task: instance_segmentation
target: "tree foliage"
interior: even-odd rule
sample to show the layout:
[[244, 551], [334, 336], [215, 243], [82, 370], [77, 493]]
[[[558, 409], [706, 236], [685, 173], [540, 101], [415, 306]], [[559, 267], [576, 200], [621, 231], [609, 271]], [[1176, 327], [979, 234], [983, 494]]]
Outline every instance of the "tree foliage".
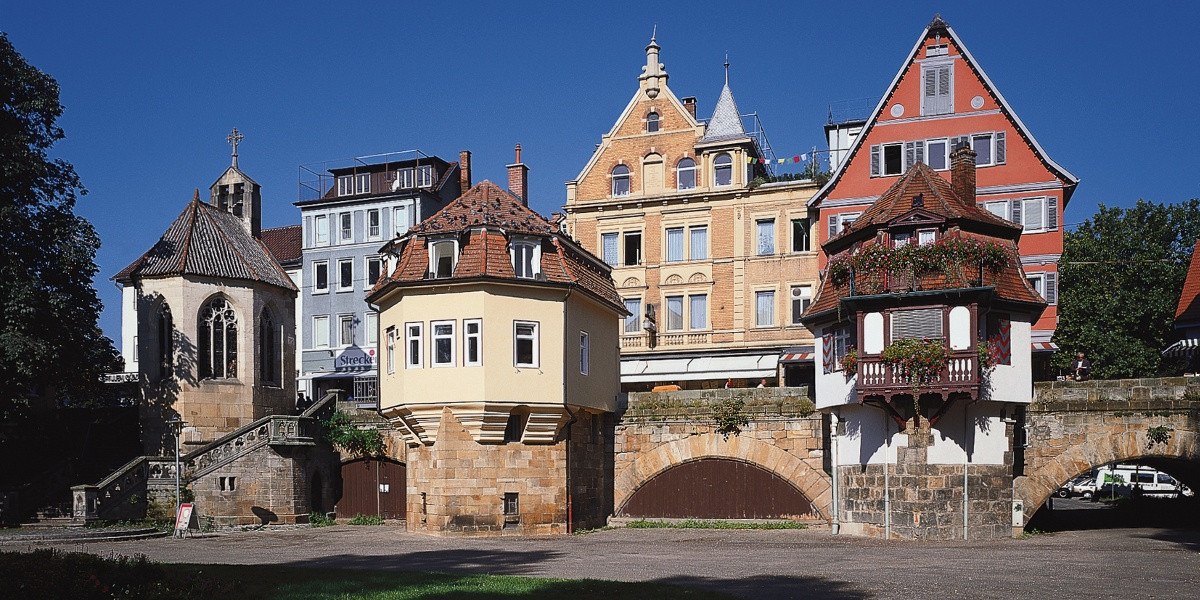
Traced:
[[1060, 268], [1059, 321], [1054, 340], [1062, 349], [1054, 358], [1054, 365], [1066, 371], [1078, 351], [1086, 352], [1092, 366], [1092, 376], [1098, 378], [1122, 378], [1156, 376], [1170, 367], [1162, 362], [1161, 352], [1171, 341], [1174, 315], [1194, 245], [1200, 236], [1200, 200], [1194, 199], [1180, 204], [1164, 205], [1140, 200], [1130, 208], [1100, 206], [1098, 212], [1074, 230], [1066, 234]]
[[22, 410], [39, 400], [50, 405], [90, 399], [107, 392], [98, 381], [101, 373], [119, 367], [119, 356], [97, 326], [101, 304], [91, 282], [98, 270], [94, 260], [100, 241], [91, 224], [73, 212], [77, 197], [86, 193], [70, 163], [48, 156], [49, 149], [65, 135], [56, 123], [62, 112], [57, 81], [24, 60], [4, 34], [0, 32], [0, 249], [0, 344], [0, 418]]
[[326, 438], [335, 445], [354, 457], [377, 456], [384, 454], [385, 446], [382, 435], [377, 428], [359, 429], [346, 412], [336, 411], [330, 418], [322, 422]]

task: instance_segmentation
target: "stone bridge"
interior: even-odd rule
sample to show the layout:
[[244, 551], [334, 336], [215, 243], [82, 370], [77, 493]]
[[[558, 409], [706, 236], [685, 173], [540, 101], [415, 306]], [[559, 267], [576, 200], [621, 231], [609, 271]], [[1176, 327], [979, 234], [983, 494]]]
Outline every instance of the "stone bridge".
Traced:
[[[1169, 472], [1194, 489], [1200, 488], [1200, 377], [1076, 382], [1048, 382], [1035, 384], [1035, 401], [1025, 411], [1026, 444], [1021, 458], [1022, 444], [1016, 444], [1017, 476], [1014, 481], [1014, 497], [1023, 502], [1025, 524], [1057, 488], [1074, 477], [1111, 462], [1136, 462]], [[1154, 428], [1168, 437], [1165, 442], [1154, 441], [1147, 434]]]
[[[616, 517], [672, 518], [681, 517], [716, 518], [794, 518], [826, 520], [830, 514], [831, 488], [824, 450], [829, 435], [820, 414], [815, 412], [806, 387], [791, 388], [727, 389], [629, 394], [615, 430], [614, 503]], [[727, 422], [745, 419], [738, 433], [729, 436], [719, 432], [718, 415], [724, 412]]]

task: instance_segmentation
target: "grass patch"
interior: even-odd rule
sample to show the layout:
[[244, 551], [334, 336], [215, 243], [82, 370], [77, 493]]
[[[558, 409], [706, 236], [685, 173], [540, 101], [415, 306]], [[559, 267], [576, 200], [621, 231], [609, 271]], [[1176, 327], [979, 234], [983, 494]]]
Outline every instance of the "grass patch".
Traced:
[[142, 519], [140, 520], [97, 520], [86, 522], [84, 526], [90, 529], [105, 529], [109, 528], [118, 529], [136, 529], [153, 528], [162, 531], [170, 531], [173, 527], [173, 521], [161, 519]]
[[365, 515], [359, 514], [352, 518], [349, 522], [350, 525], [368, 526], [377, 525], [381, 525], [384, 523], [384, 519], [380, 516], [376, 515]]
[[790, 521], [758, 522], [746, 522], [719, 520], [710, 520], [688, 519], [674, 522], [643, 519], [627, 523], [624, 527], [638, 529], [670, 528], [675, 529], [724, 529], [747, 530], [781, 530], [788, 529], [793, 530], [808, 529], [808, 524]]
[[309, 514], [309, 525], [312, 527], [324, 527], [331, 526], [336, 524], [336, 520], [322, 513], [313, 512]]
[[180, 565], [151, 563], [144, 558], [104, 559], [94, 555], [45, 550], [26, 553], [0, 553], [0, 598], [61, 598], [84, 599], [134, 598], [155, 600], [216, 597], [226, 600], [267, 598], [285, 600], [400, 600], [432, 598], [504, 599], [518, 596], [538, 600], [567, 599], [571, 600], [602, 599], [606, 600], [683, 598], [701, 600], [724, 600], [731, 596], [656, 583], [632, 583], [589, 580], [573, 580], [487, 575], [467, 575], [414, 572], [387, 572], [343, 569], [310, 569], [264, 565]]

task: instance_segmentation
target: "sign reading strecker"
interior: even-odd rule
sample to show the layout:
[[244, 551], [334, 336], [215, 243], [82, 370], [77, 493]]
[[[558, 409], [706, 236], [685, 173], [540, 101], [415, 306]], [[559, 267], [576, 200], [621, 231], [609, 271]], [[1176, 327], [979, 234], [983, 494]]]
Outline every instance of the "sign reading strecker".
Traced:
[[377, 358], [375, 348], [370, 348], [365, 350], [357, 346], [350, 346], [337, 355], [334, 363], [335, 371], [340, 372], [362, 372], [371, 370], [377, 368]]

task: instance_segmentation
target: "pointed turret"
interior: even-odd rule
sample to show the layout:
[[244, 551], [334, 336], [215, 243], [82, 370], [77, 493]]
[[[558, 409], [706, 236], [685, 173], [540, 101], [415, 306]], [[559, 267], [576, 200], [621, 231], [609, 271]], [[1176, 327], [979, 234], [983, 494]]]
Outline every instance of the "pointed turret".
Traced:
[[700, 143], [738, 139], [748, 137], [741, 121], [741, 117], [732, 94], [729, 83], [729, 64], [727, 58], [725, 65], [725, 83], [715, 106], [713, 114], [709, 120]]
[[662, 87], [666, 86], [668, 79], [668, 75], [663, 64], [659, 62], [659, 53], [660, 47], [655, 41], [656, 28], [646, 49], [647, 63], [643, 68], [642, 73], [639, 78], [643, 92], [652, 100], [657, 97]]

